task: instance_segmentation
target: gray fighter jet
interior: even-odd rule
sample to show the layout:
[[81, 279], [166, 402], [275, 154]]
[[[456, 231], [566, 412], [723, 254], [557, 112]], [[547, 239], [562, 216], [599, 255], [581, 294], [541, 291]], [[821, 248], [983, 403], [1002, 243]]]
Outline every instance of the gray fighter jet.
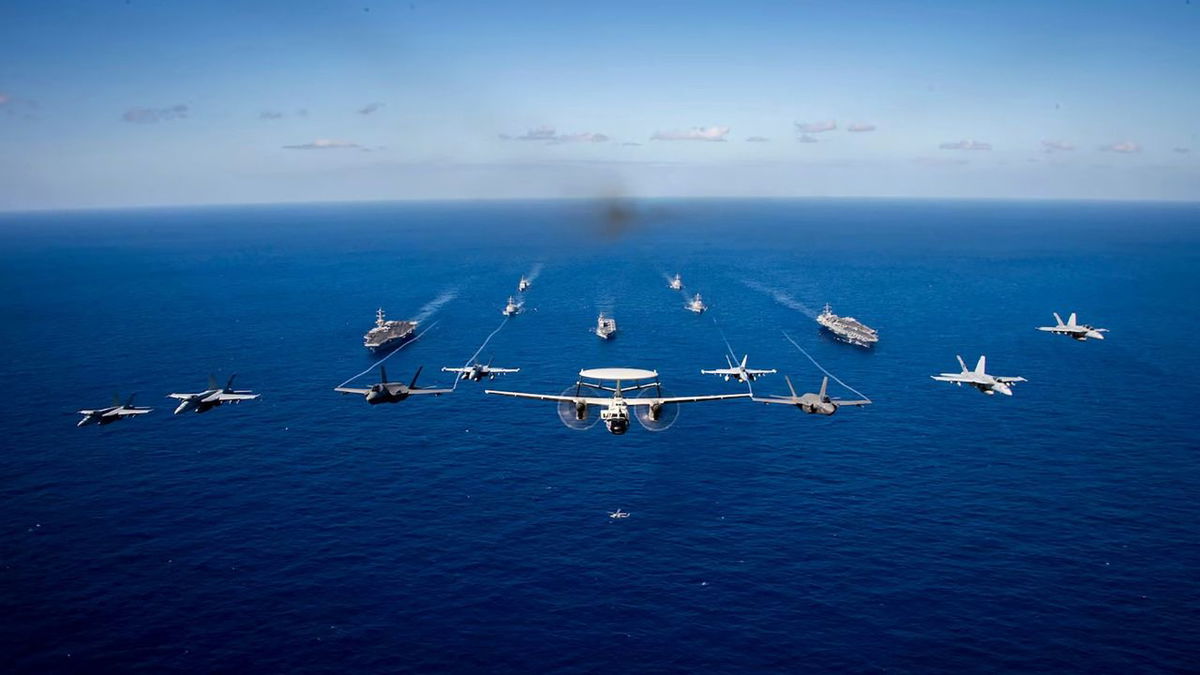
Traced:
[[153, 408], [133, 406], [134, 394], [130, 396], [124, 404], [121, 403], [119, 395], [114, 395], [112, 406], [91, 410], [79, 410], [78, 413], [84, 416], [78, 423], [77, 427], [85, 426], [94, 424], [105, 425], [133, 416], [141, 415], [151, 412]]
[[748, 355], [744, 357], [740, 363], [735, 363], [726, 355], [727, 363], [729, 367], [724, 369], [701, 370], [700, 374], [712, 374], [722, 376], [728, 382], [731, 378], [739, 382], [752, 382], [761, 376], [776, 373], [776, 369], [751, 369], [747, 367]]
[[785, 380], [791, 392], [791, 396], [783, 396], [773, 395], [767, 398], [753, 397], [753, 401], [770, 404], [779, 404], [792, 405], [809, 414], [833, 415], [841, 406], [863, 406], [871, 404], [871, 400], [853, 400], [833, 399], [827, 395], [828, 376], [824, 378], [820, 389], [818, 393], [797, 394], [789, 378], [785, 374]]
[[388, 382], [386, 372], [386, 367], [380, 365], [381, 381], [368, 388], [337, 387], [333, 390], [346, 394], [356, 394], [365, 396], [367, 403], [374, 405], [385, 403], [396, 403], [404, 400], [413, 395], [438, 395], [451, 393], [453, 389], [425, 389], [417, 387], [416, 383], [423, 367], [418, 368], [410, 384], [406, 385], [401, 382]]
[[994, 376], [986, 373], [986, 356], [981, 355], [974, 370], [968, 370], [961, 356], [956, 357], [962, 369], [960, 373], [942, 373], [936, 376], [930, 376], [934, 380], [954, 383], [958, 385], [967, 384], [977, 389], [986, 395], [991, 396], [998, 392], [1007, 396], [1012, 396], [1011, 386], [1016, 383], [1028, 381], [1022, 377], [1014, 377]]
[[1089, 339], [1104, 340], [1102, 333], [1109, 331], [1104, 328], [1096, 328], [1089, 325], [1077, 323], [1077, 314], [1073, 312], [1069, 316], [1068, 320], [1065, 324], [1057, 313], [1052, 313], [1057, 322], [1055, 326], [1038, 327], [1037, 330], [1058, 334], [1066, 335], [1078, 341], [1085, 341]]
[[202, 413], [226, 403], [237, 403], [244, 400], [251, 400], [259, 398], [260, 394], [255, 394], [248, 390], [234, 390], [232, 387], [236, 374], [231, 375], [224, 388], [219, 387], [214, 376], [210, 375], [209, 380], [209, 388], [202, 392], [196, 393], [172, 393], [167, 396], [181, 401], [175, 410], [174, 414], [189, 412]]
[[459, 368], [445, 367], [441, 369], [444, 372], [451, 372], [458, 373], [458, 377], [463, 380], [480, 381], [485, 378], [494, 379], [499, 374], [506, 374], [519, 372], [520, 368], [502, 368], [492, 366], [490, 361], [486, 364], [482, 364], [475, 362]]

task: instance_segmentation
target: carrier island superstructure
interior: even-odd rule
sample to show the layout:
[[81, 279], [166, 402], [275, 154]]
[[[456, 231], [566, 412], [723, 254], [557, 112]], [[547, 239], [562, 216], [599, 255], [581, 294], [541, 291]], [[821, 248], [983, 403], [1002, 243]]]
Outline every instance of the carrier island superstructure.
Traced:
[[375, 352], [389, 350], [397, 347], [412, 338], [417, 325], [417, 321], [397, 320], [386, 320], [383, 309], [377, 309], [375, 326], [364, 335], [364, 345], [368, 350]]
[[852, 317], [840, 317], [832, 312], [830, 305], [826, 303], [822, 312], [816, 319], [819, 324], [831, 333], [838, 339], [862, 347], [870, 347], [878, 341], [878, 332]]

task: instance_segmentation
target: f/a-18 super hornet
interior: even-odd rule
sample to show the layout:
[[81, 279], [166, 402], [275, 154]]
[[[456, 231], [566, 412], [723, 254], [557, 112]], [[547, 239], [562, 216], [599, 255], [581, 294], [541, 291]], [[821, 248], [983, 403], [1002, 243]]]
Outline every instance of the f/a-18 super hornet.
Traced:
[[396, 403], [404, 400], [413, 395], [438, 395], [451, 393], [453, 389], [429, 389], [417, 387], [416, 383], [423, 367], [418, 368], [411, 382], [407, 385], [401, 382], [388, 382], [385, 366], [380, 365], [381, 381], [368, 388], [335, 387], [335, 391], [345, 394], [356, 394], [365, 396], [367, 403], [374, 405], [384, 403]]
[[485, 378], [491, 379], [495, 379], [496, 375], [501, 374], [515, 373], [519, 372], [520, 368], [502, 368], [492, 366], [490, 361], [486, 364], [482, 364], [474, 362], [463, 367], [454, 368], [450, 367], [443, 367], [441, 371], [459, 373], [458, 377], [463, 380], [480, 381]]
[[931, 376], [934, 380], [954, 383], [958, 385], [967, 384], [990, 396], [998, 392], [1012, 397], [1011, 384], [1028, 381], [1022, 377], [993, 376], [985, 372], [986, 364], [986, 357], [981, 355], [974, 370], [968, 370], [961, 356], [956, 356], [962, 369], [960, 373], [942, 373], [936, 376]]
[[1065, 324], [1057, 313], [1052, 313], [1056, 321], [1056, 326], [1037, 327], [1038, 330], [1057, 334], [1066, 335], [1077, 341], [1085, 341], [1089, 339], [1104, 340], [1102, 333], [1109, 331], [1104, 328], [1096, 328], [1089, 325], [1077, 323], [1077, 314], [1072, 312]]
[[728, 367], [724, 369], [701, 370], [700, 374], [710, 374], [722, 376], [726, 382], [731, 379], [741, 382], [753, 382], [760, 376], [777, 373], [775, 369], [763, 370], [765, 369], [751, 369], [747, 367], [748, 355], [745, 355], [740, 363], [735, 363], [726, 355]]
[[260, 394], [255, 394], [248, 390], [236, 390], [232, 388], [236, 374], [231, 375], [224, 388], [219, 387], [214, 376], [209, 375], [209, 388], [199, 393], [172, 393], [167, 396], [181, 401], [175, 410], [174, 414], [188, 412], [203, 413], [225, 403], [237, 403], [244, 400], [251, 400], [259, 398]]
[[141, 415], [151, 412], [153, 408], [145, 407], [137, 407], [133, 406], [134, 395], [131, 395], [125, 403], [121, 402], [119, 395], [114, 395], [112, 406], [91, 410], [79, 410], [78, 413], [84, 416], [77, 424], [78, 427], [96, 424], [105, 425], [133, 416]]
[[[569, 428], [588, 429], [596, 420], [589, 421], [589, 413], [592, 406], [602, 408], [598, 419], [604, 422], [609, 432], [615, 435], [625, 434], [629, 427], [631, 412], [648, 431], [660, 431], [670, 427], [678, 413], [678, 404], [692, 402], [739, 398], [747, 398], [751, 394], [705, 395], [701, 396], [663, 397], [657, 371], [632, 368], [598, 368], [581, 370], [574, 386], [561, 395], [553, 395], [491, 390], [484, 390], [488, 394], [559, 402], [559, 417]], [[586, 395], [585, 389], [610, 392], [612, 397]], [[622, 386], [623, 381], [644, 381], [638, 384]], [[625, 393], [638, 392], [637, 398], [626, 398]]]
[[856, 400], [833, 399], [827, 395], [828, 376], [824, 378], [820, 389], [818, 393], [797, 394], [789, 378], [785, 374], [785, 380], [792, 395], [788, 396], [772, 395], [766, 398], [752, 397], [753, 401], [771, 404], [779, 404], [792, 405], [809, 414], [833, 415], [841, 406], [864, 406], [872, 403], [868, 399]]

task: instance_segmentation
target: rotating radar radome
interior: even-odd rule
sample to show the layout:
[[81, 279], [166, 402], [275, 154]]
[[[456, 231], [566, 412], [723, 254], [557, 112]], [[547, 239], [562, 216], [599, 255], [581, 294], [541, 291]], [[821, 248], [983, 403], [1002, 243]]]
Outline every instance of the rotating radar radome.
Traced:
[[[556, 407], [559, 417], [563, 424], [569, 428], [582, 431], [592, 428], [599, 420], [599, 411], [591, 409], [595, 407], [581, 403], [577, 404], [571, 401], [558, 401]], [[573, 386], [564, 390], [561, 395], [574, 397], [580, 395], [577, 387]]]
[[[680, 415], [680, 406], [676, 404], [664, 404], [659, 406], [643, 405], [630, 406], [631, 411], [643, 428], [652, 432], [665, 431], [673, 425]], [[642, 389], [636, 398], [658, 398], [663, 396], [662, 392], [656, 389]]]

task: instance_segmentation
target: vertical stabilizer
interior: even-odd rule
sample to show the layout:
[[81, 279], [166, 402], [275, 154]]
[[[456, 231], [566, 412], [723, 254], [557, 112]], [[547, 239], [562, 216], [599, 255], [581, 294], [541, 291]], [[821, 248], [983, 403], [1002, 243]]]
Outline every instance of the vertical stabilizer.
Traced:
[[793, 398], [798, 398], [798, 397], [789, 377], [785, 375], [785, 381], [786, 381], [790, 391]]
[[969, 370], [966, 366], [964, 361], [960, 355], [956, 355], [956, 359], [957, 359], [963, 373], [969, 372]]
[[823, 402], [827, 398], [827, 387], [829, 379], [827, 375], [823, 379], [821, 387], [819, 392], [819, 396]]
[[1065, 325], [1059, 314], [1056, 312], [1054, 312], [1053, 315], [1055, 319], [1058, 326], [1063, 326]]
[[984, 374], [986, 371], [986, 355], [981, 355], [974, 370], [975, 374]]
[[1073, 311], [1069, 316], [1067, 325], [1071, 327], [1077, 327], [1077, 314]]

